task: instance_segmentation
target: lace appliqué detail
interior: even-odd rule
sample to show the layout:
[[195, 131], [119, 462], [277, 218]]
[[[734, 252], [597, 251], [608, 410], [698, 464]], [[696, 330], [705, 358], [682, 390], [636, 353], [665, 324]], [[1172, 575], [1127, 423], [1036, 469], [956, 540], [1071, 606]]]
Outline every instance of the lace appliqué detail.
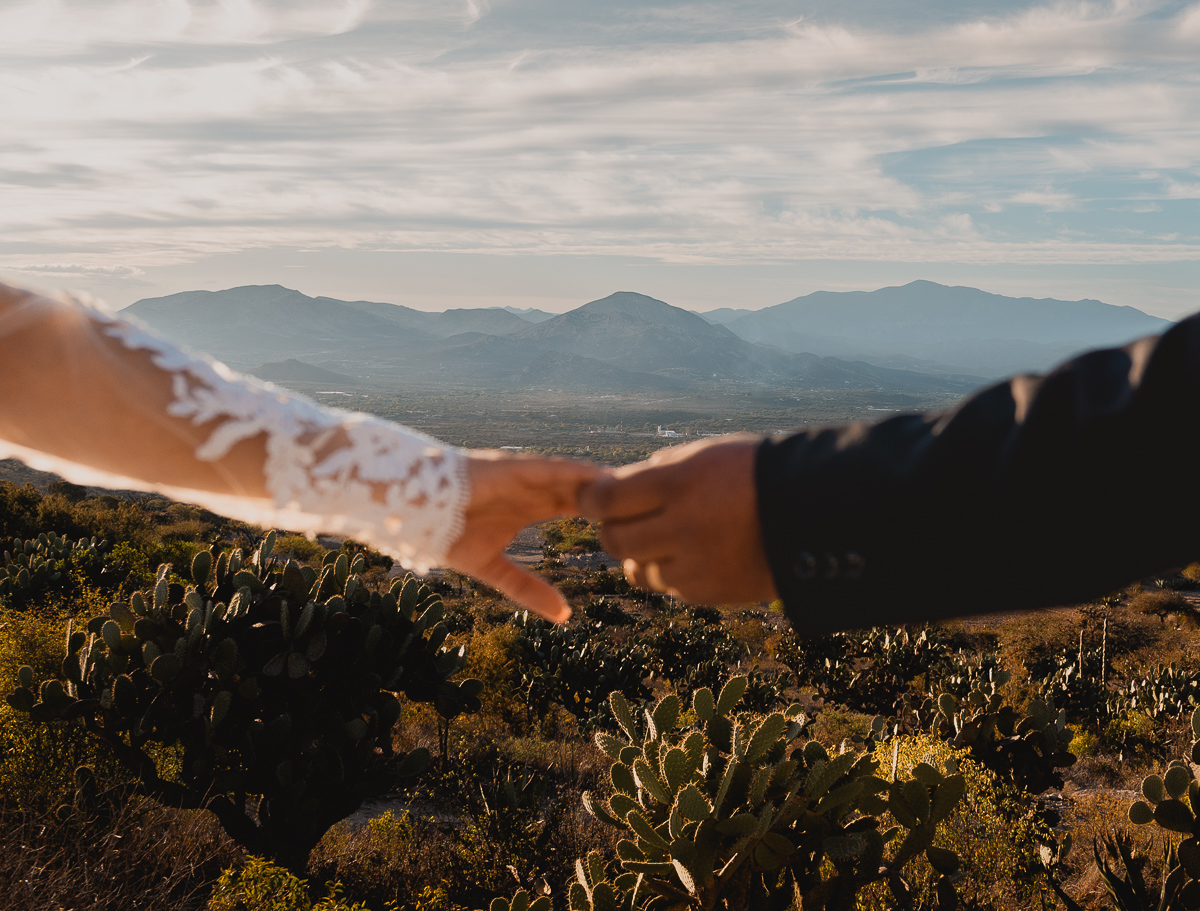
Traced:
[[267, 456], [264, 472], [274, 509], [264, 517], [252, 508], [229, 511], [251, 521], [275, 523], [301, 531], [346, 534], [396, 558], [406, 567], [422, 573], [444, 562], [449, 549], [460, 536], [468, 493], [464, 453], [396, 424], [366, 415], [329, 409], [268, 384], [236, 374], [223, 364], [184, 352], [142, 328], [92, 306], [93, 317], [104, 324], [104, 331], [127, 347], [149, 351], [155, 364], [172, 375], [174, 400], [168, 411], [172, 416], [190, 419], [196, 425], [219, 422], [195, 456], [206, 461], [221, 459], [240, 441], [265, 433]]

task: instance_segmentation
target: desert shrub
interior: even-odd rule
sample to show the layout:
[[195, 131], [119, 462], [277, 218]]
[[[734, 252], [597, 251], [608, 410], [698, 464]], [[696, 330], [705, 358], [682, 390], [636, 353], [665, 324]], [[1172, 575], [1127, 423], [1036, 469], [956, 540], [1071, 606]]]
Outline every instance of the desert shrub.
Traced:
[[329, 886], [326, 897], [314, 903], [310, 896], [307, 882], [297, 877], [286, 869], [261, 858], [250, 856], [241, 868], [232, 868], [223, 873], [214, 890], [208, 905], [208, 911], [370, 911], [365, 904], [350, 904], [344, 897], [342, 886], [336, 882]]
[[1080, 621], [1077, 612], [1053, 609], [1023, 614], [1005, 623], [1000, 629], [999, 651], [1006, 667], [1012, 673], [1014, 701], [1033, 695], [1037, 685], [1031, 678], [1040, 678], [1059, 666], [1057, 656], [1078, 648]]
[[[34, 721], [4, 703], [0, 708], [0, 802], [9, 807], [24, 809], [54, 807], [69, 799], [74, 789], [74, 769], [81, 765], [91, 766], [111, 775], [115, 767], [111, 754], [88, 737], [81, 724], [56, 724]], [[18, 668], [30, 664], [41, 677], [60, 674], [64, 642], [70, 621], [18, 612], [0, 612], [0, 690], [8, 692], [18, 685]]]
[[390, 907], [431, 909], [437, 907], [431, 900], [437, 889], [443, 889], [452, 872], [449, 861], [454, 851], [454, 840], [450, 828], [431, 816], [417, 816], [410, 811], [389, 809], [365, 823], [353, 826], [343, 822], [330, 829], [311, 854], [309, 873], [322, 881], [340, 882], [348, 894], [376, 909]]
[[520, 633], [512, 624], [503, 624], [488, 628], [469, 639], [464, 673], [483, 684], [479, 694], [481, 716], [502, 719], [509, 722], [523, 720], [526, 714], [524, 700], [520, 698], [520, 676], [519, 664], [521, 653]]
[[546, 523], [539, 528], [546, 543], [554, 552], [563, 553], [578, 549], [587, 552], [597, 552], [601, 550], [601, 545], [595, 528], [583, 518], [565, 518]]
[[1133, 611], [1145, 614], [1153, 614], [1164, 620], [1171, 616], [1190, 616], [1192, 612], [1190, 605], [1178, 592], [1163, 589], [1151, 591], [1141, 591], [1130, 596], [1128, 600], [1128, 607]]
[[291, 558], [298, 562], [316, 566], [320, 566], [326, 550], [319, 542], [301, 534], [285, 534], [277, 537], [276, 544], [276, 551], [280, 554]]
[[[956, 853], [962, 860], [962, 877], [955, 885], [967, 908], [974, 903], [983, 904], [996, 895], [1008, 895], [1023, 904], [1051, 897], [1040, 858], [1040, 846], [1057, 842], [1053, 830], [1036, 811], [1036, 804], [994, 773], [940, 739], [924, 734], [899, 737], [875, 746], [874, 755], [886, 777], [907, 778], [920, 763], [957, 769], [966, 781], [964, 797], [938, 827], [933, 843]], [[923, 858], [917, 858], [907, 870], [906, 878], [915, 891], [929, 901], [934, 900], [938, 872]], [[894, 897], [877, 887], [859, 903], [859, 908], [889, 909], [895, 907]]]
[[70, 801], [75, 790], [75, 769], [82, 766], [100, 770], [107, 780], [127, 778], [113, 756], [86, 733], [81, 723], [67, 725], [33, 721], [5, 705], [0, 708], [0, 804], [14, 809], [31, 810], [52, 810]]
[[138, 546], [146, 545], [154, 536], [151, 522], [143, 508], [138, 504], [109, 496], [91, 497], [79, 500], [53, 493], [43, 494], [30, 485], [19, 487], [8, 482], [0, 482], [0, 537], [36, 537], [45, 530], [52, 529], [71, 539], [94, 536], [111, 541], [126, 541]]
[[732, 627], [730, 631], [731, 637], [742, 643], [751, 655], [761, 655], [766, 653], [766, 641], [769, 630], [759, 618], [748, 618], [742, 620]]
[[1072, 753], [1081, 759], [1095, 756], [1100, 748], [1100, 740], [1096, 735], [1076, 724], [1072, 724], [1068, 726], [1072, 733], [1072, 738], [1068, 747]]
[[1189, 564], [1181, 571], [1181, 575], [1186, 579], [1194, 583], [1200, 584], [1200, 562], [1194, 562]]
[[872, 716], [833, 704], [822, 707], [808, 732], [810, 737], [830, 748], [836, 750], [845, 742], [862, 742], [872, 734]]

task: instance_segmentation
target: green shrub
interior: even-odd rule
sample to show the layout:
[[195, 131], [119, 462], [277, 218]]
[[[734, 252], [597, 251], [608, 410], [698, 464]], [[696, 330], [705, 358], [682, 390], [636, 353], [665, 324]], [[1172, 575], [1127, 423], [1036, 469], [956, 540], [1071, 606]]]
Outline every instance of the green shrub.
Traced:
[[[956, 768], [966, 781], [965, 796], [939, 825], [933, 843], [961, 857], [963, 877], [956, 882], [956, 888], [968, 908], [975, 902], [985, 906], [989, 897], [1004, 894], [1032, 904], [1051, 893], [1040, 861], [1040, 846], [1056, 842], [1052, 829], [1035, 812], [1036, 805], [994, 773], [940, 739], [923, 733], [876, 744], [873, 755], [885, 777], [891, 778], [894, 762], [896, 779], [910, 778], [919, 764]], [[907, 868], [906, 879], [923, 900], [933, 903], [936, 897], [937, 872], [921, 857]], [[866, 895], [859, 908], [889, 909], [895, 907], [894, 897], [878, 886]]]
[[563, 553], [578, 549], [587, 552], [597, 552], [601, 550], [601, 545], [595, 528], [583, 518], [564, 518], [544, 524], [540, 529], [548, 546], [556, 553]]
[[1100, 746], [1099, 737], [1076, 724], [1072, 724], [1067, 726], [1073, 734], [1068, 749], [1079, 758], [1092, 757], [1096, 755]]
[[297, 877], [286, 869], [261, 858], [250, 856], [242, 868], [227, 870], [218, 881], [208, 905], [208, 911], [370, 911], [365, 904], [351, 904], [343, 897], [341, 884], [335, 882], [329, 888], [326, 897], [315, 903], [310, 897], [307, 882]]
[[318, 542], [300, 534], [286, 534], [278, 537], [276, 543], [276, 550], [279, 554], [290, 557], [298, 562], [319, 566], [326, 552], [325, 548]]

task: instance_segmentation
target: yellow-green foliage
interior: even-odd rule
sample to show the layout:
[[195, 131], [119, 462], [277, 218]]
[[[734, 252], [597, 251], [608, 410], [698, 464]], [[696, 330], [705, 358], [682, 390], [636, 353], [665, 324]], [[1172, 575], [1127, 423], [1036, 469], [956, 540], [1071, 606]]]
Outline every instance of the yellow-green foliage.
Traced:
[[480, 722], [490, 719], [501, 719], [511, 722], [518, 722], [525, 717], [525, 706], [516, 687], [519, 677], [517, 658], [519, 652], [518, 631], [511, 623], [492, 627], [472, 637], [467, 647], [467, 663], [463, 672], [468, 677], [479, 679], [484, 683], [480, 697], [481, 705]]
[[319, 568], [326, 551], [324, 547], [316, 541], [300, 534], [285, 534], [277, 537], [275, 548], [275, 553], [282, 556], [288, 556], [300, 563], [306, 563]]
[[[879, 775], [890, 779], [895, 758], [897, 778], [907, 778], [918, 763], [925, 762], [942, 769], [953, 758], [967, 782], [966, 795], [939, 829], [935, 844], [959, 853], [967, 876], [956, 885], [960, 895], [968, 905], [972, 898], [983, 904], [1000, 896], [1017, 897], [1032, 903], [1040, 894], [1052, 895], [1037, 875], [1040, 868], [1037, 858], [1039, 841], [1051, 835], [1045, 824], [1036, 820], [1028, 806], [1012, 787], [1000, 781], [993, 772], [974, 762], [941, 740], [924, 734], [900, 737], [876, 747], [875, 757], [880, 763]], [[859, 894], [860, 909], [885, 909], [893, 906], [895, 898], [883, 888], [876, 887]], [[923, 857], [906, 871], [911, 873], [910, 885], [933, 881], [935, 875]]]
[[1162, 738], [1153, 718], [1145, 712], [1132, 710], [1121, 716], [1112, 717], [1104, 726], [1103, 739], [1107, 744], [1123, 745], [1134, 753], [1139, 752], [1139, 744], [1143, 747], [1148, 744], [1158, 743]]
[[566, 518], [544, 524], [541, 528], [543, 536], [548, 544], [561, 554], [577, 548], [590, 552], [600, 551], [601, 547], [596, 530], [586, 520], [578, 518]]
[[1200, 583], [1200, 562], [1192, 562], [1182, 571], [1182, 575], [1190, 581]]
[[451, 875], [450, 864], [454, 862], [454, 843], [438, 830], [433, 818], [415, 819], [406, 811], [398, 813], [388, 810], [363, 825], [338, 824], [331, 828], [310, 856], [309, 871], [325, 879], [343, 883], [348, 893], [376, 908], [396, 908], [400, 911], [449, 911], [453, 906], [448, 902], [445, 882]]
[[335, 882], [329, 889], [327, 896], [315, 904], [309, 896], [306, 881], [296, 877], [284, 868], [250, 855], [242, 869], [228, 869], [220, 878], [209, 902], [208, 911], [370, 911], [365, 904], [349, 904], [342, 894], [342, 886]]
[[[0, 799], [10, 807], [29, 808], [58, 804], [69, 799], [74, 790], [74, 770], [81, 765], [90, 766], [102, 782], [111, 783], [128, 780], [129, 774], [119, 766], [109, 749], [88, 734], [80, 722], [32, 722], [26, 713], [14, 711], [6, 702], [0, 701]], [[14, 612], [0, 612], [0, 698], [18, 687], [18, 669], [26, 664], [33, 668], [35, 680], [60, 677], [68, 625], [83, 626], [83, 620]], [[156, 746], [150, 750], [163, 777], [172, 779], [178, 770], [179, 758], [175, 749]]]
[[872, 716], [836, 705], [827, 705], [820, 711], [810, 732], [811, 738], [832, 749], [836, 752], [844, 741], [856, 738], [864, 739], [871, 734]]
[[[0, 703], [0, 794], [8, 805], [25, 808], [49, 802], [61, 802], [74, 788], [74, 769], [79, 765], [95, 765], [104, 761], [79, 724], [32, 723], [25, 714], [16, 712], [5, 703]], [[23, 665], [33, 666], [37, 680], [57, 675], [61, 666], [67, 621], [14, 612], [2, 612], [0, 616], [0, 696], [6, 695], [18, 686], [17, 671]]]
[[1084, 729], [1081, 725], [1072, 724], [1067, 726], [1072, 732], [1072, 738], [1068, 749], [1079, 758], [1094, 756], [1099, 751], [1099, 738], [1094, 734]]

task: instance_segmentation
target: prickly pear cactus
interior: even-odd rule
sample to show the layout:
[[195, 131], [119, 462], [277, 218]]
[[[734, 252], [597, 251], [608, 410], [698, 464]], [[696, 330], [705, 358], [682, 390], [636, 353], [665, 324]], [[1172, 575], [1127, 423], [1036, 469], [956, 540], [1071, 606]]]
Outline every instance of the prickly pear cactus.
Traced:
[[618, 646], [583, 625], [570, 627], [552, 623], [526, 612], [515, 614], [512, 622], [518, 631], [522, 657], [520, 685], [526, 696], [529, 711], [539, 719], [545, 717], [550, 704], [557, 703], [577, 718], [583, 728], [613, 727], [607, 699], [612, 692], [625, 692], [638, 699], [649, 697], [650, 690], [645, 681], [651, 657], [647, 649], [637, 644]]
[[92, 537], [71, 541], [52, 532], [44, 532], [35, 539], [6, 539], [0, 571], [0, 606], [16, 609], [25, 608], [35, 599], [69, 582], [65, 575], [74, 567], [100, 570], [102, 559], [109, 549], [108, 542]]
[[[478, 709], [479, 681], [452, 681], [465, 659], [464, 648], [446, 650], [441, 599], [412, 577], [394, 583], [388, 592], [370, 591], [362, 584], [363, 558], [331, 553], [321, 570], [272, 560], [273, 532], [248, 559], [240, 552], [200, 551], [191, 563], [191, 587], [170, 583], [165, 564], [151, 593], [138, 593], [68, 635], [61, 677], [36, 684], [28, 667], [19, 672], [20, 687], [8, 697], [9, 704], [38, 720], [80, 718], [138, 777], [144, 792], [169, 805], [214, 810], [230, 835], [251, 850], [298, 869], [327, 828], [429, 761], [425, 751], [396, 756], [390, 730], [402, 711], [396, 693], [434, 705], [445, 718]], [[179, 746], [183, 762], [178, 780], [163, 780], [145, 748], [152, 742]]]
[[[867, 754], [845, 753], [832, 757], [818, 742], [798, 743], [806, 720], [797, 706], [767, 715], [736, 712], [748, 680], [738, 676], [727, 683], [716, 698], [706, 687], [695, 692], [691, 708], [695, 724], [681, 728], [682, 705], [673, 695], [636, 715], [619, 693], [609, 700], [624, 737], [598, 733], [595, 741], [611, 759], [612, 795], [606, 799], [585, 793], [585, 808], [623, 834], [617, 848], [622, 873], [610, 883], [613, 903], [602, 907], [670, 908], [785, 908], [797, 900], [801, 907], [850, 907], [859, 888], [884, 878], [904, 903], [911, 901], [898, 870], [923, 853], [941, 876], [938, 893], [952, 894], [959, 861], [955, 853], [933, 846], [934, 832], [965, 792], [964, 778], [922, 764], [908, 781], [887, 782], [876, 775], [878, 764]], [[581, 869], [581, 885], [585, 888], [603, 871]], [[897, 824], [882, 828], [887, 813]]]
[[943, 738], [956, 748], [966, 750], [970, 757], [1028, 793], [1037, 794], [1049, 788], [1063, 786], [1060, 770], [1073, 764], [1077, 758], [1068, 750], [1073, 734], [1067, 729], [1065, 711], [1057, 709], [1052, 699], [1034, 699], [1024, 711], [1004, 703], [993, 679], [972, 690], [964, 700], [943, 692], [936, 701], [937, 709], [930, 724], [931, 732]]
[[496, 898], [490, 903], [488, 911], [552, 911], [553, 905], [551, 899], [545, 895], [535, 899], [525, 890], [519, 890], [512, 899]]
[[1191, 723], [1194, 738], [1188, 756], [1189, 762], [1174, 759], [1162, 775], [1152, 774], [1144, 779], [1141, 790], [1144, 799], [1136, 802], [1129, 809], [1129, 820], [1138, 825], [1156, 824], [1173, 836], [1182, 835], [1176, 850], [1175, 863], [1163, 872], [1165, 877], [1173, 875], [1179, 880], [1179, 907], [1200, 907], [1200, 817], [1200, 782], [1196, 778], [1193, 770], [1200, 761], [1200, 708], [1192, 714]]

